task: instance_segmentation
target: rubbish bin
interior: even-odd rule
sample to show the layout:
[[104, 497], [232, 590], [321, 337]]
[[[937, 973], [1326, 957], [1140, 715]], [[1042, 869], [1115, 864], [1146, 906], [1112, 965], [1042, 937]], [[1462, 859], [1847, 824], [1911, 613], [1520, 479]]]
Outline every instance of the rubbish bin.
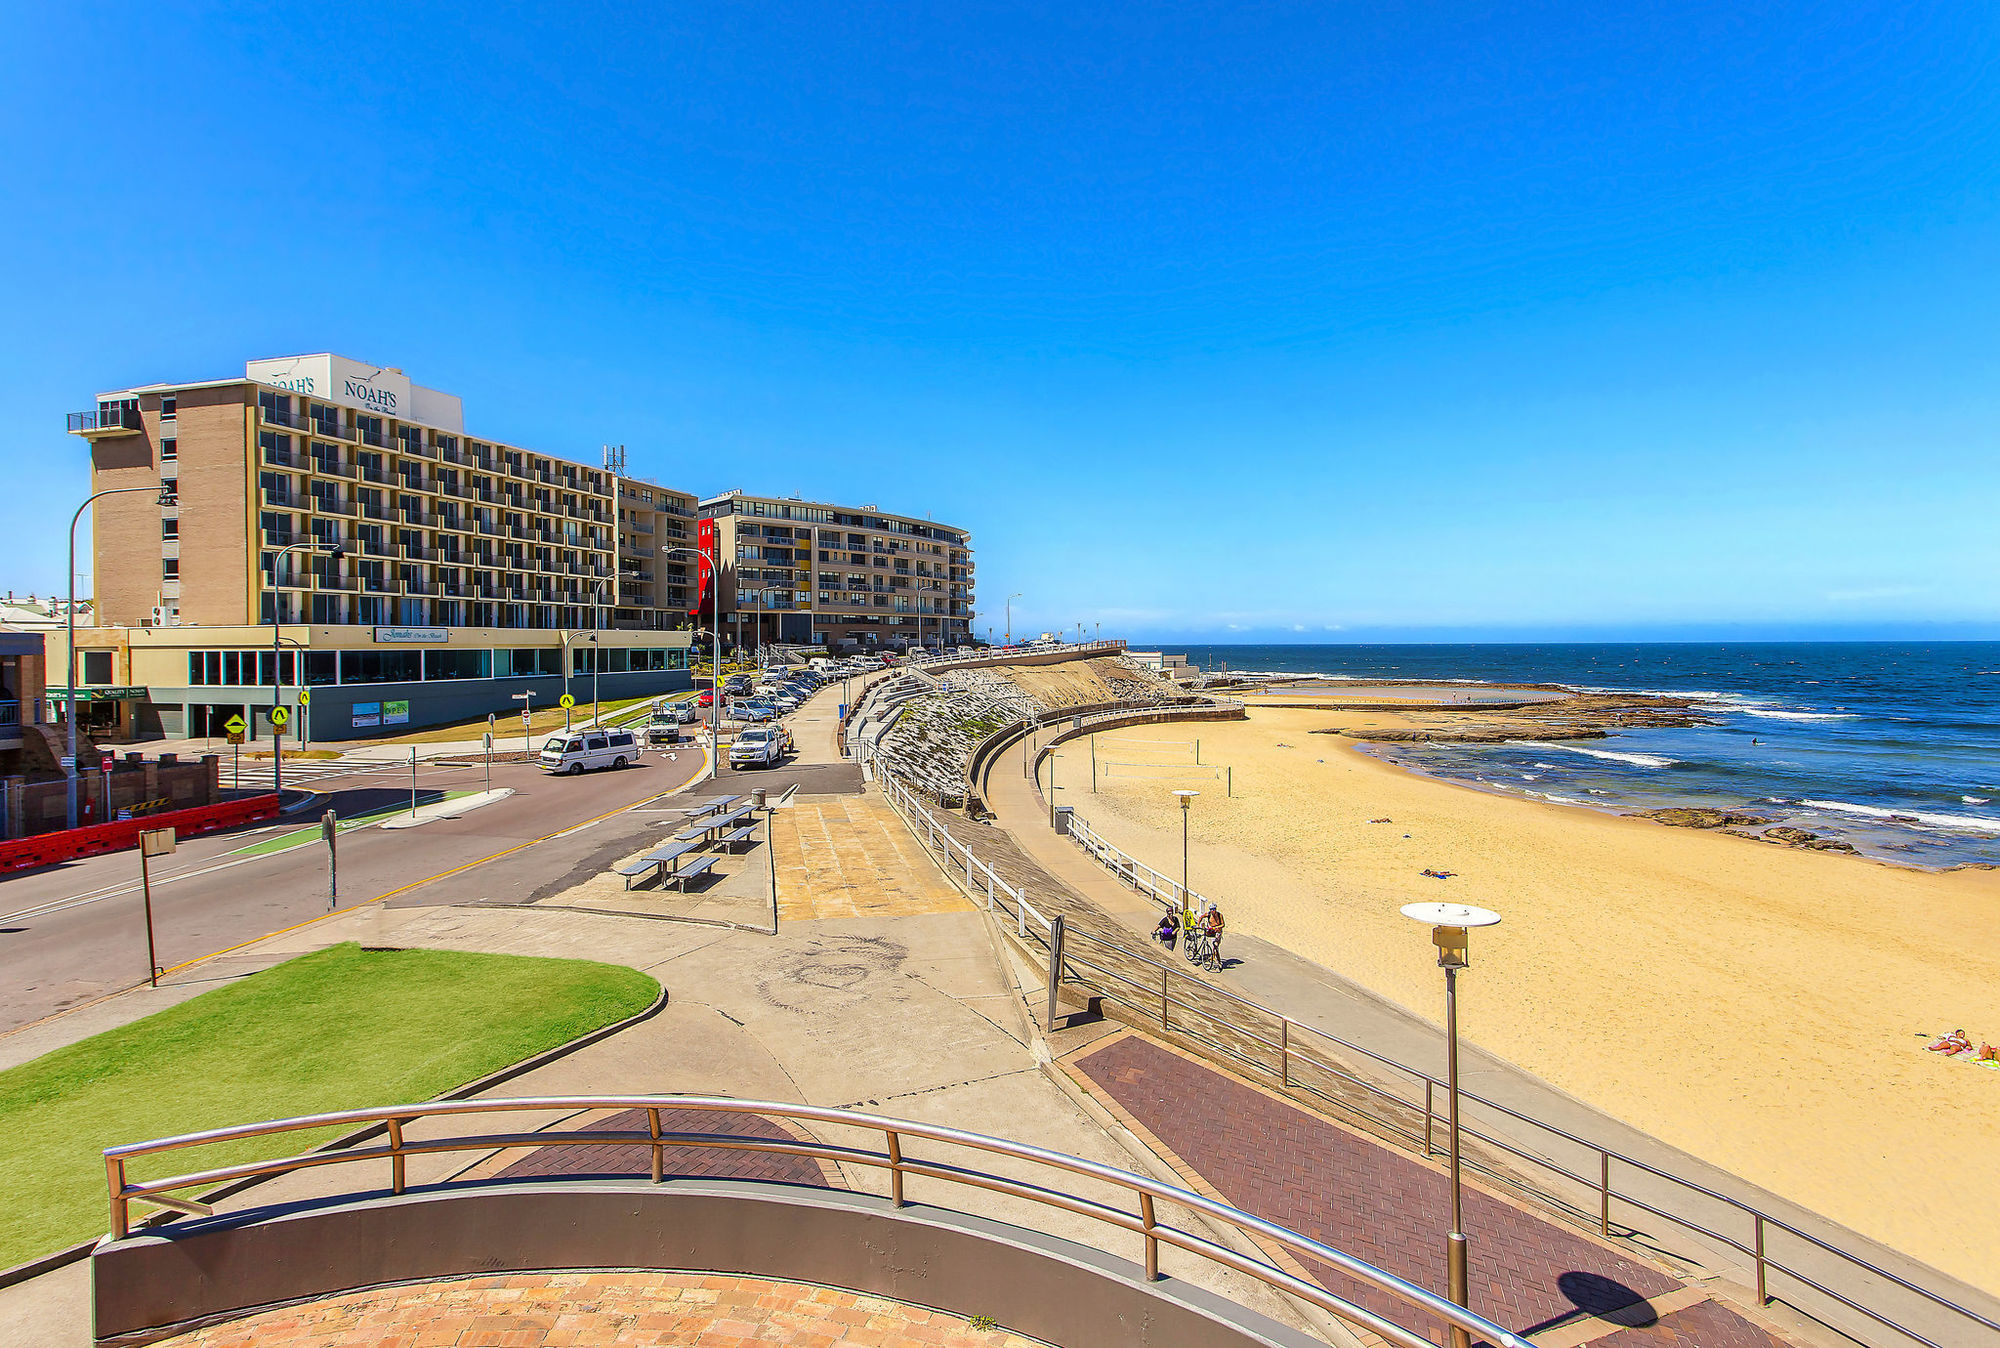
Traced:
[[1073, 813], [1073, 807], [1065, 805], [1058, 805], [1055, 810], [1055, 830], [1059, 836], [1069, 836], [1071, 832], [1071, 817]]

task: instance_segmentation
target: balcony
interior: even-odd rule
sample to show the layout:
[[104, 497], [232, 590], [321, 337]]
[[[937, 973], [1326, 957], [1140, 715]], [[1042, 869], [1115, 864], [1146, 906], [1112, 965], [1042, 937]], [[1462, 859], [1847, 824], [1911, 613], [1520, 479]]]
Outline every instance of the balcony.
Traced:
[[413, 526], [436, 528], [439, 523], [439, 517], [420, 509], [404, 508], [399, 511], [400, 517], [404, 522]]
[[401, 592], [400, 580], [385, 576], [379, 577], [363, 576], [358, 579], [362, 593], [382, 595], [393, 595]]
[[360, 465], [357, 470], [360, 480], [383, 485], [389, 485], [393, 483], [394, 477], [387, 469], [366, 465]]
[[310, 508], [311, 503], [307, 497], [288, 492], [260, 489], [259, 495], [260, 503], [269, 508], [284, 510], [300, 510]]
[[308, 459], [304, 454], [291, 450], [267, 447], [261, 450], [261, 462], [266, 465], [294, 469], [305, 469], [308, 465]]
[[266, 406], [260, 404], [258, 410], [258, 419], [261, 424], [283, 427], [294, 430], [301, 430], [306, 428], [304, 420], [288, 410]]
[[350, 518], [356, 517], [359, 509], [354, 502], [340, 500], [330, 497], [315, 495], [312, 501], [312, 508], [316, 513], [342, 516]]
[[345, 478], [353, 481], [359, 477], [359, 469], [354, 465], [315, 455], [310, 465], [311, 471], [323, 476]]
[[139, 433], [144, 428], [138, 407], [134, 404], [104, 406], [95, 411], [67, 413], [67, 432], [81, 436], [90, 441]]
[[358, 432], [360, 443], [375, 447], [388, 448], [387, 438], [381, 431], [362, 429]]
[[309, 419], [309, 427], [311, 435], [324, 439], [348, 442], [355, 441], [357, 432], [351, 427], [343, 427], [332, 421], [317, 419]]

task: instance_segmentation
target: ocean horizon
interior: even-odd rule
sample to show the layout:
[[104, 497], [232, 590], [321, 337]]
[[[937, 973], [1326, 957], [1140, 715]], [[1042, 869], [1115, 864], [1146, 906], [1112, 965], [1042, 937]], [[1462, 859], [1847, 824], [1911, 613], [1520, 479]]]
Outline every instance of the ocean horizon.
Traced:
[[1848, 841], [1867, 856], [1908, 866], [2000, 864], [2000, 641], [1856, 642], [1675, 642], [1640, 643], [1160, 644], [1206, 670], [1310, 674], [1362, 682], [1401, 679], [1440, 683], [1547, 683], [1579, 691], [1647, 692], [1691, 699], [1711, 726], [1617, 730], [1602, 740], [1370, 745], [1368, 750], [1410, 769], [1477, 787], [1561, 804], [1618, 812], [1689, 806], [1753, 811], [1784, 824]]

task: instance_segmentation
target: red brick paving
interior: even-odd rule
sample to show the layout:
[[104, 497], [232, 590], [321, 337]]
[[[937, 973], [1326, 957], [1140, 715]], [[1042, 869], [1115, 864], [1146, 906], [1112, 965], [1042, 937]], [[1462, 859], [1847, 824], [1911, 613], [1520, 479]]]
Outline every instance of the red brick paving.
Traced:
[[1623, 1329], [1593, 1341], [1589, 1348], [1785, 1348], [1784, 1341], [1712, 1301], [1698, 1303], [1664, 1315], [1654, 1324]]
[[[803, 1156], [677, 1144], [664, 1148], [665, 1175], [740, 1179], [828, 1187], [827, 1178], [816, 1160]], [[536, 1148], [498, 1173], [500, 1178], [550, 1177], [569, 1178], [651, 1176], [651, 1147], [643, 1144], [618, 1145], [554, 1144]], [[772, 1120], [756, 1116], [684, 1109], [661, 1109], [661, 1131], [718, 1134], [792, 1141], [794, 1135]], [[634, 1109], [577, 1125], [592, 1131], [648, 1130], [647, 1110]]]
[[470, 1278], [371, 1289], [216, 1325], [165, 1341], [167, 1348], [571, 1348], [583, 1345], [674, 1345], [683, 1348], [745, 1348], [765, 1344], [812, 1345], [816, 1348], [1037, 1348], [1038, 1342], [1000, 1329], [975, 1331], [964, 1318], [871, 1296], [809, 1285], [694, 1273], [627, 1272], [517, 1275]]
[[[1443, 1242], [1449, 1215], [1448, 1181], [1438, 1170], [1333, 1125], [1136, 1035], [1128, 1035], [1077, 1060], [1073, 1065], [1233, 1205], [1320, 1241], [1439, 1294], [1445, 1292]], [[1465, 1221], [1471, 1247], [1471, 1309], [1518, 1332], [1529, 1332], [1583, 1312], [1594, 1315], [1681, 1288], [1678, 1280], [1469, 1187], [1464, 1192]], [[1444, 1330], [1434, 1318], [1320, 1263], [1300, 1260], [1326, 1289], [1442, 1343]]]

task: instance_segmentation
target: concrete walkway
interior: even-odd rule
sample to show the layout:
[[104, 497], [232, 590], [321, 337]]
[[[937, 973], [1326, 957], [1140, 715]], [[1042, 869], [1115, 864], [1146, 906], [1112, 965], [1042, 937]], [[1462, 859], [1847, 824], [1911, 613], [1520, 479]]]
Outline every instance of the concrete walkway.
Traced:
[[[1222, 1018], [1271, 1040], [1279, 1033], [1277, 1017], [1261, 1018], [1198, 990], [1203, 984], [1442, 1079], [1445, 1049], [1440, 1026], [1280, 947], [1236, 934], [1228, 939], [1229, 968], [1211, 975], [1172, 955], [1174, 997], [1215, 1015], [1184, 1016], [1187, 1026], [1277, 1078], [1276, 1056], [1265, 1044], [1221, 1024]], [[2000, 1319], [2000, 1301], [1646, 1135], [1505, 1061], [1462, 1043], [1461, 1070], [1465, 1090], [1761, 1210], [1990, 1318]], [[1021, 775], [1018, 750], [999, 756], [984, 797], [998, 827], [954, 826], [954, 832], [1027, 894], [1036, 908], [1048, 904], [1129, 951], [1160, 958], [1165, 954], [1146, 937], [1159, 909], [1048, 825], [1048, 807], [1036, 781]], [[1978, 1326], [1771, 1227], [1769, 1254], [1850, 1295], [1873, 1286], [1877, 1306], [1938, 1342], [1968, 1342]], [[1753, 1264], [1743, 1253], [1623, 1204], [1614, 1205], [1613, 1230], [1633, 1236], [1632, 1248], [1681, 1264], [1701, 1278], [1725, 1281], [1740, 1305], [1755, 1305]], [[1614, 1181], [1619, 1191], [1750, 1244], [1755, 1234], [1749, 1217], [1672, 1182], [1620, 1164]], [[1314, 1085], [1363, 1113], [1395, 1117], [1362, 1082], [1422, 1101], [1423, 1086], [1356, 1053], [1337, 1058], [1348, 1079], [1324, 1073]], [[1595, 1181], [1598, 1155], [1505, 1115], [1473, 1106], [1467, 1110], [1468, 1124]], [[1594, 1185], [1566, 1182], [1491, 1147], [1482, 1156], [1496, 1172], [1558, 1197], [1594, 1227], [1599, 1200]], [[1779, 1272], [1771, 1274], [1772, 1294], [1869, 1343], [1888, 1332]], [[1768, 1313], [1793, 1331], [1828, 1339], [1824, 1326], [1775, 1304]], [[1421, 1105], [1401, 1114], [1404, 1131], [1422, 1128]]]
[[[998, 1135], [1130, 1169], [1135, 1159], [1049, 1076], [1017, 979], [996, 954], [985, 915], [944, 889], [940, 876], [905, 834], [899, 840], [874, 815], [849, 816], [854, 796], [801, 800], [778, 830], [777, 863], [788, 916], [777, 936], [542, 903], [525, 906], [369, 906], [256, 944], [236, 957], [243, 972], [338, 941], [620, 961], [651, 973], [669, 989], [672, 1000], [660, 1014], [506, 1084], [494, 1094], [512, 1097], [616, 1093], [701, 1093], [860, 1108]], [[88, 1265], [79, 1263], [0, 1292], [0, 1342], [79, 1348], [89, 1342]], [[913, 1176], [908, 1196], [1024, 1225], [1140, 1259], [1137, 1235], [1038, 1204]], [[1306, 1325], [1290, 1303], [1244, 1276], [1167, 1251], [1165, 1270], [1292, 1325]], [[331, 1166], [275, 1180], [232, 1201], [250, 1205], [379, 1185], [380, 1175]], [[872, 873], [867, 886], [908, 900], [874, 905], [857, 901], [856, 874], [806, 859], [817, 846], [840, 847], [844, 867], [858, 849]], [[1047, 1184], [1051, 1174], [994, 1158], [913, 1143], [911, 1152]], [[411, 1183], [437, 1182], [493, 1159], [459, 1153], [412, 1157]], [[842, 1165], [837, 1180], [858, 1191], [887, 1193], [887, 1176], [873, 1168]], [[509, 1116], [504, 1128], [547, 1128], [554, 1138], [580, 1120], [553, 1115]], [[1129, 1207], [1122, 1191], [1076, 1179], [1076, 1193]], [[769, 866], [758, 847], [740, 859], [745, 870]], [[829, 830], [849, 827], [874, 839], [832, 838]], [[466, 1131], [477, 1122], [461, 1118], [431, 1131]]]

